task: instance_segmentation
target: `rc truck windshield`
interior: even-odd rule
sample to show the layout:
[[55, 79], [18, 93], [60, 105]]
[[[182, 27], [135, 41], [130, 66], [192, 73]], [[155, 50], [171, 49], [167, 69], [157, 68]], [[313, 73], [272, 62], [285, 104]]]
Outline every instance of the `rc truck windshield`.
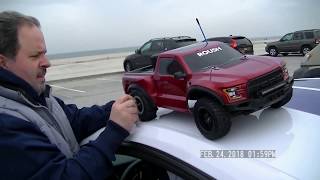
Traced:
[[220, 43], [217, 47], [211, 48], [204, 48], [197, 52], [185, 56], [185, 61], [193, 72], [197, 72], [210, 67], [217, 67], [222, 66], [222, 65], [231, 63], [231, 62], [239, 60], [239, 59], [244, 55], [224, 44]]

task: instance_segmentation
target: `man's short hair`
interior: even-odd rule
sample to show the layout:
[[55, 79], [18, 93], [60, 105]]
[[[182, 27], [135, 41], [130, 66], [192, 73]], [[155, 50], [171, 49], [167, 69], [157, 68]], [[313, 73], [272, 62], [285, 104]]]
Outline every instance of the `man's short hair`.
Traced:
[[15, 59], [17, 53], [20, 47], [18, 39], [18, 29], [22, 26], [27, 25], [32, 26], [36, 26], [40, 28], [40, 22], [35, 18], [34, 17], [25, 15], [18, 12], [12, 11], [2, 11], [4, 12], [0, 12], [0, 54], [12, 59]]

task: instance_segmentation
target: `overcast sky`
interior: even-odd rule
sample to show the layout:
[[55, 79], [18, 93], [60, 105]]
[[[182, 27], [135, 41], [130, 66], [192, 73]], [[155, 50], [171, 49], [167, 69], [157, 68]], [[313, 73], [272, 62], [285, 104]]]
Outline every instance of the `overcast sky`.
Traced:
[[199, 18], [202, 27], [207, 37], [234, 35], [243, 35], [249, 37], [261, 37], [278, 35], [280, 36], [292, 31], [313, 28], [320, 28], [320, 0], [201, 0], [116, 0], [112, 1], [104, 0], [0, 0], [0, 11], [7, 10], [13, 10], [21, 12], [25, 14], [34, 16], [40, 20], [47, 44], [48, 54], [79, 51], [114, 48], [124, 47], [139, 46], [151, 38], [169, 36], [186, 35], [194, 37], [199, 40], [203, 40], [202, 34], [196, 23], [195, 18]]

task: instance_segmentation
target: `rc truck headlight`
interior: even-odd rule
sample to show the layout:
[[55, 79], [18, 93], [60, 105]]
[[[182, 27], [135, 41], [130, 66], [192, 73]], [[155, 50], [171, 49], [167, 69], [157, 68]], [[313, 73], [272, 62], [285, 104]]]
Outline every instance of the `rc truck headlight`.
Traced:
[[290, 77], [289, 76], [288, 70], [285, 63], [282, 67], [282, 69], [284, 80], [286, 80]]
[[230, 103], [231, 102], [237, 101], [239, 100], [243, 100], [241, 99], [245, 98], [245, 91], [246, 93], [245, 86], [246, 88], [245, 84], [243, 85], [241, 85], [229, 88], [223, 89], [223, 91], [227, 97]]
[[233, 99], [237, 99], [241, 97], [240, 94], [237, 93], [237, 87], [233, 87], [233, 88], [224, 89], [224, 91], [229, 97]]

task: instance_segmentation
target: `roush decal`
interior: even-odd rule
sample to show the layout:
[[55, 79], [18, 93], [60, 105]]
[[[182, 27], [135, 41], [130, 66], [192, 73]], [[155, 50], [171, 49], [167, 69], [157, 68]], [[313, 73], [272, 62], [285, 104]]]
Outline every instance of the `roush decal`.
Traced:
[[210, 54], [223, 50], [222, 49], [221, 47], [216, 47], [214, 48], [210, 48], [212, 49], [205, 50], [201, 52], [198, 52], [197, 54], [199, 57]]

